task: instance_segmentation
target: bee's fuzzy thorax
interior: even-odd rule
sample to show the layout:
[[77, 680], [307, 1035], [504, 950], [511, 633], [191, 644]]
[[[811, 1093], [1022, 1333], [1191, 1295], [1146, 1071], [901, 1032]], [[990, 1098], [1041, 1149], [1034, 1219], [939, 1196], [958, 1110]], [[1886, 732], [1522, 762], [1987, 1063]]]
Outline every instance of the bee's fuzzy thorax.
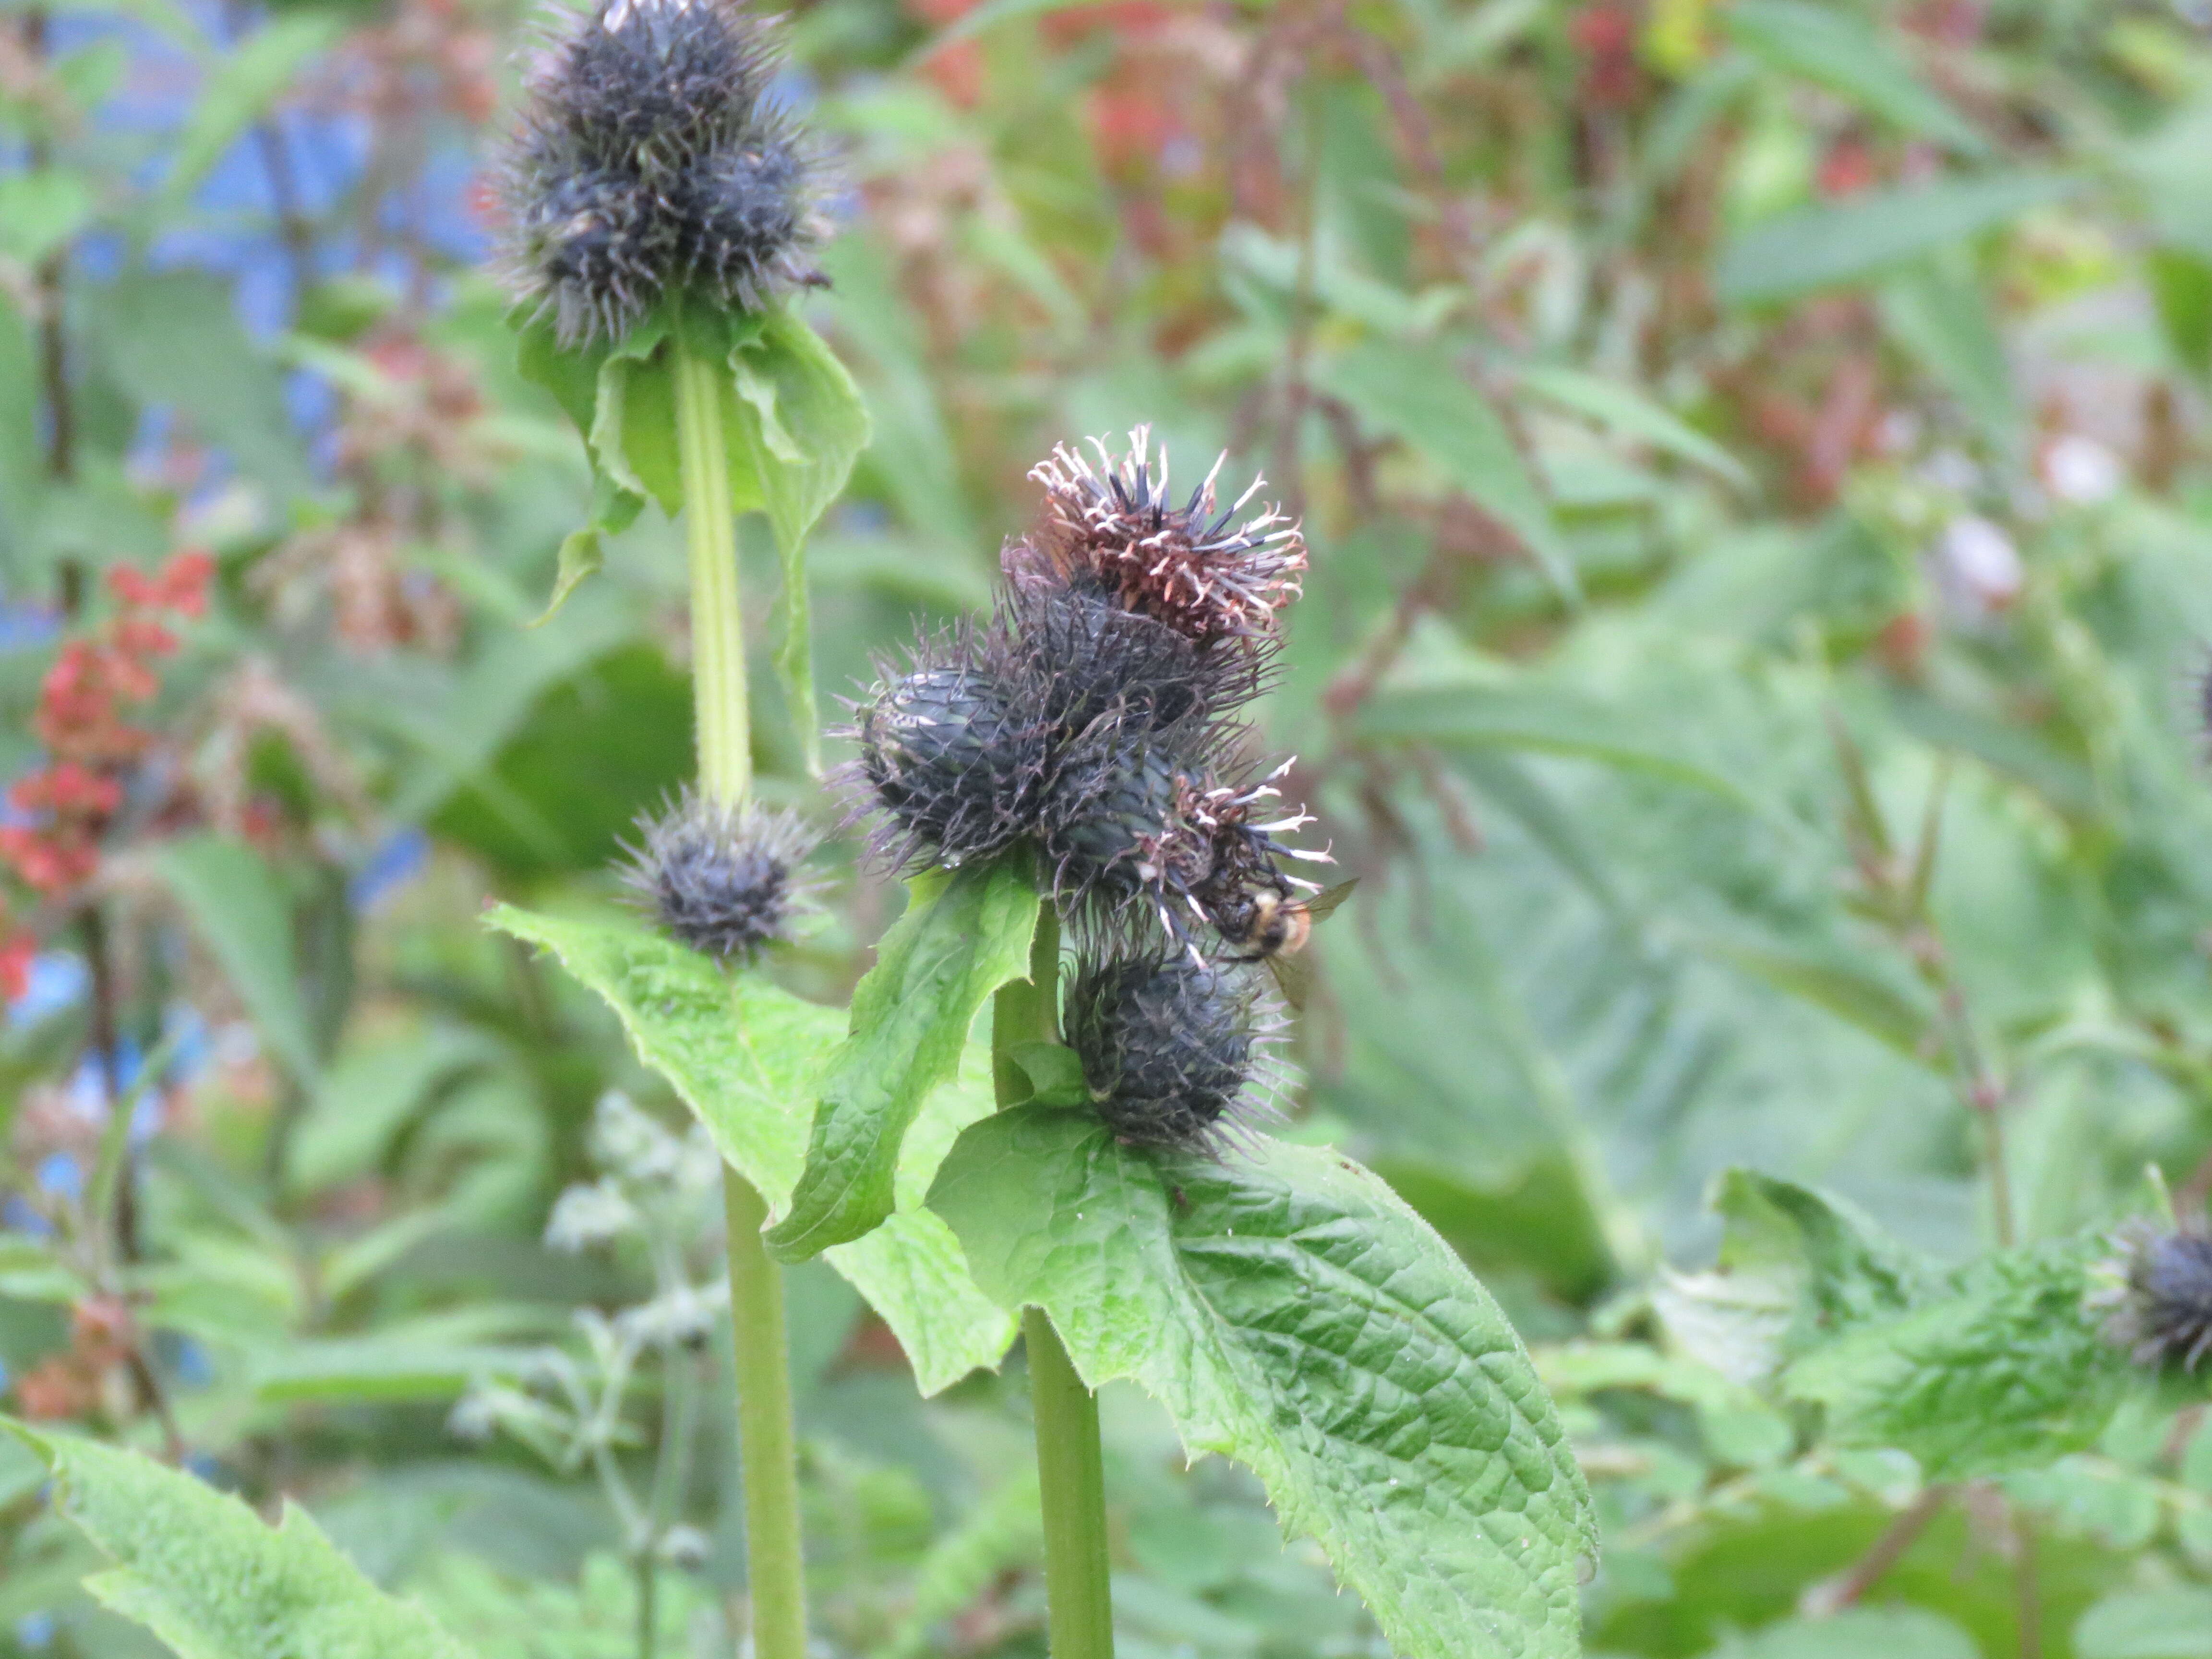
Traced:
[[780, 58], [772, 27], [732, 0], [608, 0], [593, 10], [550, 22], [526, 80], [526, 101], [494, 176], [501, 216], [500, 264], [517, 295], [552, 318], [564, 345], [622, 336], [666, 295], [687, 291], [720, 307], [755, 310], [789, 287], [817, 280], [812, 255], [824, 236], [820, 155], [805, 133], [768, 95]]
[[629, 847], [623, 877], [667, 933], [689, 947], [720, 959], [750, 963], [769, 945], [787, 939], [808, 894], [798, 872], [818, 840], [814, 831], [795, 815], [752, 805], [724, 805], [687, 788], [659, 811], [639, 819], [639, 842]]
[[1096, 584], [1127, 611], [1155, 617], [1200, 644], [1273, 639], [1281, 608], [1299, 596], [1308, 555], [1299, 526], [1271, 505], [1237, 520], [1264, 481], [1257, 480], [1232, 507], [1220, 507], [1212, 473], [1179, 504], [1171, 494], [1167, 455], [1151, 449], [1149, 428], [1139, 427], [1130, 434], [1130, 449], [1120, 457], [1095, 439], [1096, 465], [1079, 449], [1062, 444], [1030, 474], [1047, 491], [1044, 517], [1035, 531], [1005, 549], [1001, 565], [1016, 588], [1064, 588], [1086, 582]]
[[1264, 1052], [1279, 1027], [1249, 981], [1218, 963], [1194, 962], [1182, 953], [1154, 953], [1118, 957], [1083, 969], [1069, 988], [1065, 1015], [1067, 1040], [1079, 1060], [1094, 1109], [1116, 1138], [1127, 1143], [1187, 1152], [1217, 1152], [1253, 1119], [1268, 1114], [1263, 1093]]

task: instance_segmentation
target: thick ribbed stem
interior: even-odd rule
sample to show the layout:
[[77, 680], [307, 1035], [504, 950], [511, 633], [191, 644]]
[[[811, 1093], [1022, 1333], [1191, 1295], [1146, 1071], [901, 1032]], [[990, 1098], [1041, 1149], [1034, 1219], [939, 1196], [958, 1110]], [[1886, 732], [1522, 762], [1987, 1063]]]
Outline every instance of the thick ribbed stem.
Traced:
[[[766, 1202], [741, 1173], [725, 1164], [724, 1181], [741, 1467], [746, 1514], [747, 1565], [755, 1659], [805, 1659], [806, 1646], [803, 1556], [781, 1270], [767, 1255], [761, 1236]], [[690, 564], [696, 735], [701, 789], [716, 804], [735, 805], [745, 798], [750, 781], [750, 728], [735, 530], [720, 392], [728, 373], [714, 357], [697, 355], [678, 343], [674, 364], [678, 448]]]
[[[1043, 1518], [1050, 1659], [1112, 1659], [1113, 1635], [1101, 1443], [1096, 1397], [1083, 1382], [1043, 1309], [1031, 1307], [1023, 1314]], [[1031, 947], [1030, 979], [1009, 983], [996, 994], [994, 1006], [994, 1070], [999, 1103], [1002, 1107], [1026, 1094], [1026, 1081], [1011, 1056], [1020, 1042], [1058, 1040], [1060, 929], [1057, 915], [1047, 901]]]

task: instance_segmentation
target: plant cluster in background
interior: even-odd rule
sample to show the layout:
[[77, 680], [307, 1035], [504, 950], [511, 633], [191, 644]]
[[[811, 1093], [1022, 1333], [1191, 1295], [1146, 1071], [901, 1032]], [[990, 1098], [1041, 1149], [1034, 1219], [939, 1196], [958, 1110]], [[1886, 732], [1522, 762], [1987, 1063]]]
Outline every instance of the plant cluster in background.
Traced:
[[[2212, 41], [2199, 9], [2164, 0], [1398, 0], [1382, 5], [823, 0], [794, 9], [773, 95], [827, 137], [836, 163], [796, 307], [852, 368], [875, 433], [808, 547], [814, 613], [750, 606], [753, 799], [822, 833], [820, 918], [749, 978], [668, 968], [632, 1016], [732, 999], [825, 1048], [901, 904], [811, 777], [812, 694], [867, 698], [880, 653], [988, 607], [1005, 540], [1043, 544], [1030, 466], [1070, 434], [1125, 433], [1268, 480], [1310, 552], [1273, 687], [1248, 712], [1358, 890], [1312, 938], [1281, 1135], [1297, 1160], [1356, 1156], [1495, 1293], [1558, 1407], [1602, 1533], [1582, 1642], [1604, 1655], [2200, 1659], [2212, 1619], [2212, 1470], [2201, 1251], [2212, 1186], [2212, 811], [2200, 693], [2212, 623]], [[119, 1656], [163, 1650], [135, 1621], [234, 1547], [284, 1552], [269, 1603], [187, 1609], [234, 1648], [312, 1604], [377, 1650], [538, 1658], [724, 1652], [749, 1615], [724, 1326], [697, 1349], [639, 1310], [719, 1302], [713, 1205], [691, 1215], [683, 1102], [648, 1018], [611, 1015], [623, 840], [693, 771], [689, 595], [669, 426], [609, 350], [580, 398], [507, 332], [493, 139], [531, 23], [499, 0], [175, 5], [16, 7], [0, 19], [0, 852], [7, 865], [0, 1405], [41, 1440], [0, 1453], [0, 1653]], [[881, 1176], [887, 1224], [787, 1274], [814, 1634], [831, 1653], [1035, 1656], [1047, 1619], [1027, 1377], [988, 1297], [926, 1321], [878, 1268], [957, 1237], [979, 1279], [1024, 1270], [976, 1147], [929, 1177], [993, 1082], [973, 1052]], [[1376, 1622], [1228, 1459], [1186, 1463], [1172, 1413], [1123, 1382], [1101, 1391], [1117, 1651], [1264, 1659], [1386, 1652]], [[710, 1054], [716, 1139], [783, 1202], [806, 1146], [732, 1139], [759, 1100], [815, 1085]], [[813, 501], [741, 528], [745, 591], [777, 593]], [[1198, 1213], [1238, 1198], [1234, 1154], [1179, 1196]], [[614, 1154], [594, 1127], [611, 1091], [641, 1138]]]

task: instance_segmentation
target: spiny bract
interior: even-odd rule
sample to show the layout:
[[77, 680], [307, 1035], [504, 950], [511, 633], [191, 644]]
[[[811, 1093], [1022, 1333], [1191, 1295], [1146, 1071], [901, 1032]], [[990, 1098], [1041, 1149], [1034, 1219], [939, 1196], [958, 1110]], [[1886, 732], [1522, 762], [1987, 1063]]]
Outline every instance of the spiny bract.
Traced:
[[1079, 1057], [1094, 1108], [1117, 1139], [1127, 1143], [1192, 1151], [1217, 1151], [1241, 1120], [1265, 1109], [1252, 1089], [1260, 1066], [1260, 1051], [1273, 1028], [1261, 1020], [1255, 992], [1217, 964], [1195, 963], [1179, 952], [1121, 957], [1084, 969], [1069, 988], [1066, 1013], [1066, 1039]]
[[819, 280], [811, 256], [823, 237], [817, 158], [804, 132], [766, 96], [778, 59], [768, 25], [732, 0], [610, 0], [591, 12], [554, 19], [526, 79], [526, 101], [495, 171], [502, 266], [520, 299], [552, 317], [563, 345], [624, 335], [666, 294], [689, 290], [717, 307], [756, 309], [790, 286]]
[[796, 874], [818, 838], [797, 816], [748, 804], [726, 806], [688, 788], [659, 812], [639, 819], [640, 844], [629, 848], [623, 879], [640, 895], [665, 933], [692, 949], [722, 960], [752, 961], [769, 944], [786, 939], [805, 896]]

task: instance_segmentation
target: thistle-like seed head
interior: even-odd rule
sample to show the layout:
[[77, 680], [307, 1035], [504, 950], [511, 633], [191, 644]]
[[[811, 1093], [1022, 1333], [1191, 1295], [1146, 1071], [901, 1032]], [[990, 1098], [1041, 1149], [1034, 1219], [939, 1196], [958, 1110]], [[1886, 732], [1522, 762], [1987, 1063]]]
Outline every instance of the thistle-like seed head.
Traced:
[[1009, 544], [1001, 556], [1006, 575], [1018, 588], [1091, 586], [1127, 610], [1154, 617], [1204, 646], [1230, 640], [1266, 641], [1276, 635], [1280, 609], [1298, 596], [1308, 554], [1298, 526], [1270, 506], [1238, 523], [1237, 517], [1264, 483], [1257, 479], [1231, 507], [1220, 508], [1213, 488], [1221, 464], [1178, 506], [1170, 494], [1167, 456], [1152, 454], [1148, 427], [1132, 432], [1130, 450], [1119, 458], [1096, 439], [1097, 466], [1076, 449], [1062, 444], [1030, 475], [1047, 490], [1044, 520], [1028, 538]]
[[1069, 989], [1066, 1013], [1066, 1039], [1078, 1055], [1096, 1110], [1120, 1140], [1188, 1152], [1218, 1152], [1243, 1121], [1264, 1113], [1265, 1103], [1254, 1089], [1262, 1068], [1261, 1051], [1279, 1026], [1262, 1014], [1254, 988], [1217, 964], [1195, 963], [1180, 952], [1121, 957], [1083, 969]]
[[733, 806], [714, 802], [688, 788], [660, 811], [639, 819], [640, 842], [627, 848], [629, 857], [621, 874], [668, 934], [692, 949], [720, 959], [751, 962], [770, 944], [786, 939], [808, 892], [797, 873], [819, 837], [796, 815], [747, 804]]
[[1051, 757], [1052, 733], [1034, 711], [1018, 707], [1004, 672], [1003, 636], [967, 629], [923, 642], [905, 672], [886, 667], [870, 693], [857, 707], [850, 734], [860, 745], [856, 775], [884, 820], [874, 840], [878, 860], [900, 869], [934, 863], [953, 866], [999, 852], [1031, 832]]
[[2093, 1300], [2112, 1310], [2105, 1325], [2106, 1336], [2128, 1350], [2136, 1364], [2153, 1369], [2177, 1369], [2192, 1373], [2212, 1352], [2212, 1237], [2189, 1232], [2163, 1232], [2136, 1223], [2120, 1231], [2118, 1256], [2106, 1267], [2112, 1287]]
[[819, 210], [821, 159], [805, 133], [766, 97], [778, 60], [771, 29], [734, 0], [605, 0], [592, 11], [552, 21], [526, 81], [526, 102], [495, 174], [501, 218], [501, 264], [518, 296], [552, 316], [563, 345], [623, 335], [667, 292], [688, 289], [716, 307], [756, 308], [793, 285], [820, 280], [811, 259], [828, 228]]

